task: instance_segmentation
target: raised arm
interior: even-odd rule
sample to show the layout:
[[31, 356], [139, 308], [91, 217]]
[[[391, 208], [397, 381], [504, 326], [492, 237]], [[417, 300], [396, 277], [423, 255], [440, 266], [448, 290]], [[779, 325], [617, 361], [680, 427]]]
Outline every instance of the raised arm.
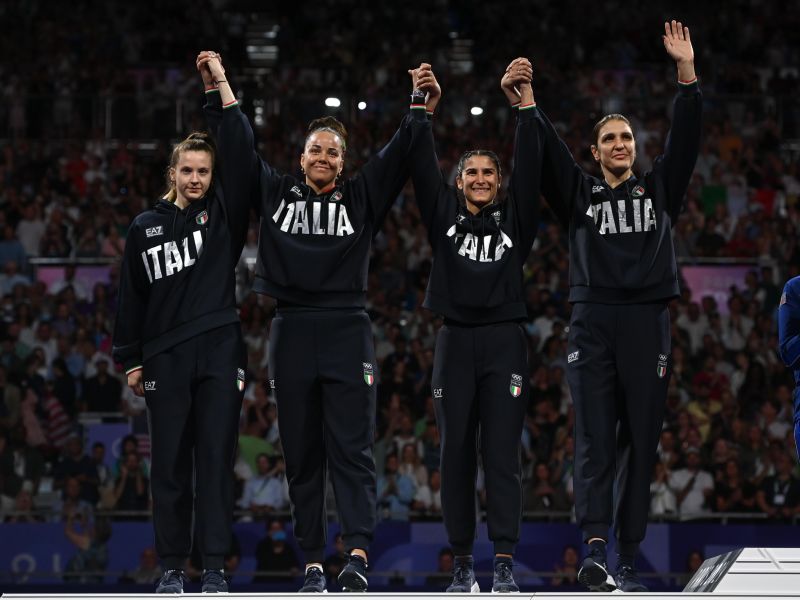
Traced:
[[221, 55], [212, 51], [204, 50], [199, 53], [196, 62], [196, 66], [202, 78], [205, 92], [206, 102], [204, 106], [204, 113], [206, 118], [208, 129], [212, 136], [216, 139], [218, 135], [219, 126], [222, 119], [222, 105], [220, 95], [220, 91], [208, 64], [209, 59], [213, 56], [217, 56], [221, 64], [222, 60]]
[[379, 229], [389, 209], [402, 189], [410, 174], [410, 159], [412, 148], [425, 129], [429, 127], [426, 115], [426, 106], [422, 97], [415, 99], [412, 93], [412, 102], [409, 113], [403, 119], [398, 129], [390, 141], [367, 162], [353, 181], [358, 192], [365, 195], [371, 210], [371, 218], [375, 233]]
[[699, 152], [702, 123], [702, 100], [694, 68], [694, 53], [688, 28], [673, 20], [669, 23], [665, 23], [664, 46], [670, 57], [676, 62], [679, 91], [674, 101], [673, 122], [665, 144], [664, 155], [655, 161], [654, 171], [662, 170], [670, 215], [674, 223], [682, 208], [683, 201]]
[[218, 57], [213, 52], [206, 63], [218, 87], [222, 106], [222, 116], [217, 139], [219, 158], [219, 169], [224, 199], [229, 215], [229, 226], [234, 238], [234, 248], [240, 248], [244, 245], [249, 219], [249, 212], [251, 205], [258, 207], [257, 186], [252, 185], [259, 179], [261, 162], [254, 148], [254, 135], [248, 119], [241, 111], [238, 101], [234, 95], [223, 67]]
[[800, 279], [794, 278], [785, 285], [780, 301], [778, 318], [779, 352], [785, 365], [793, 369], [800, 369], [800, 294], [798, 294], [798, 286], [800, 286]]
[[142, 384], [142, 333], [149, 293], [149, 286], [137, 242], [137, 237], [134, 223], [129, 229], [121, 266], [119, 300], [113, 336], [112, 353], [115, 362], [122, 364], [126, 373], [128, 385], [137, 396], [144, 396]]
[[543, 146], [541, 120], [536, 119], [536, 107], [532, 87], [532, 65], [527, 58], [518, 58], [509, 65], [501, 81], [501, 87], [510, 100], [509, 88], [519, 94], [518, 115], [515, 139], [513, 166], [511, 175], [510, 192], [520, 217], [519, 223], [524, 247], [532, 242], [538, 228]]
[[[438, 158], [436, 154], [431, 121], [429, 120], [426, 127], [424, 127], [410, 157], [411, 176], [414, 188], [415, 198], [419, 207], [422, 219], [428, 231], [430, 240], [436, 239], [433, 231], [437, 223], [436, 214], [438, 200], [446, 185], [439, 166]], [[421, 91], [425, 93], [425, 105], [427, 114], [432, 116], [436, 106], [441, 96], [441, 89], [428, 63], [422, 63], [419, 68], [409, 70], [412, 80], [412, 89]]]

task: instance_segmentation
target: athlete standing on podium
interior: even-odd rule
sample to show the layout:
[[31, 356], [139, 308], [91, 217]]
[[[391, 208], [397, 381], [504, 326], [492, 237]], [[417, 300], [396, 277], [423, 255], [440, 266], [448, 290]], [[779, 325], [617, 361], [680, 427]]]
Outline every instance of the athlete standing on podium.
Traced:
[[[701, 97], [694, 69], [694, 54], [688, 29], [675, 21], [665, 23], [664, 48], [677, 65], [679, 90], [674, 102], [674, 116], [663, 154], [655, 160], [651, 171], [638, 178], [632, 173], [637, 150], [629, 120], [620, 114], [606, 115], [594, 127], [591, 151], [603, 174], [600, 179], [583, 172], [540, 109], [546, 133], [542, 188], [545, 197], [570, 235], [570, 301], [573, 305], [568, 342], [567, 373], [576, 413], [574, 488], [577, 519], [590, 550], [579, 572], [579, 580], [594, 591], [646, 591], [635, 570], [635, 556], [645, 535], [650, 501], [649, 490], [663, 418], [669, 377], [671, 340], [668, 302], [680, 294], [671, 229], [683, 206], [684, 197], [697, 157], [701, 131]], [[613, 522], [619, 555], [616, 580], [607, 572], [606, 541]]]

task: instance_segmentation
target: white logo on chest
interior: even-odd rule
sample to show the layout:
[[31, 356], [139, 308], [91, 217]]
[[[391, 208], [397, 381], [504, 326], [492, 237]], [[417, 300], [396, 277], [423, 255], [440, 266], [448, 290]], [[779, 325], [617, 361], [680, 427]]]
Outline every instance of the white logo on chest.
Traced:
[[280, 230], [295, 235], [326, 235], [343, 237], [353, 234], [354, 230], [345, 205], [338, 203], [333, 204], [315, 200], [292, 200], [287, 203], [283, 198], [280, 204], [271, 219], [279, 226]]
[[590, 205], [586, 212], [587, 216], [592, 217], [601, 235], [645, 232], [657, 229], [656, 217], [651, 198], [631, 198], [633, 213], [629, 215], [626, 206], [626, 200], [617, 200], [617, 212], [614, 212], [611, 201], [606, 200], [601, 203]]

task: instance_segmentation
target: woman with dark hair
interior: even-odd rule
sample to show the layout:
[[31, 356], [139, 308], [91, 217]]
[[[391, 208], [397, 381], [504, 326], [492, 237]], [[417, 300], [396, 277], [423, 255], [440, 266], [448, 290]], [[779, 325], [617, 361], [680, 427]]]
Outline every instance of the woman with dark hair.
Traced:
[[[522, 508], [520, 444], [529, 391], [526, 336], [519, 323], [527, 317], [523, 286], [523, 268], [538, 229], [542, 140], [531, 85], [532, 66], [526, 58], [514, 60], [501, 80], [502, 89], [519, 88], [520, 99], [511, 183], [506, 198], [500, 196], [501, 172], [499, 159], [491, 150], [470, 150], [463, 154], [458, 164], [455, 188], [447, 184], [441, 173], [429, 124], [413, 158], [411, 170], [416, 197], [433, 251], [433, 265], [423, 306], [445, 317], [436, 339], [432, 384], [437, 423], [441, 434], [442, 510], [450, 544], [455, 555], [452, 581], [447, 592], [478, 593], [472, 553], [476, 532], [475, 495], [479, 445], [486, 479], [488, 533], [495, 552], [492, 592], [519, 592], [512, 573], [513, 555], [519, 537]], [[415, 88], [427, 93], [426, 109], [431, 115], [442, 94], [429, 65], [425, 63], [411, 73]]]
[[[542, 187], [547, 200], [570, 235], [570, 301], [573, 305], [567, 352], [567, 374], [576, 413], [575, 501], [577, 519], [590, 550], [579, 571], [579, 580], [594, 591], [647, 591], [638, 578], [634, 564], [639, 544], [645, 537], [649, 504], [649, 490], [670, 379], [670, 323], [668, 302], [680, 294], [671, 228], [680, 213], [699, 149], [702, 105], [693, 62], [694, 55], [688, 29], [675, 21], [665, 23], [664, 48], [677, 65], [679, 92], [675, 100], [673, 123], [662, 155], [655, 160], [651, 171], [638, 178], [632, 173], [637, 149], [629, 120], [621, 114], [606, 115], [593, 128], [591, 151], [603, 174], [601, 179], [582, 171], [544, 113], [539, 112], [546, 134]], [[613, 521], [619, 554], [616, 581], [607, 573], [606, 541]]]
[[372, 539], [376, 520], [376, 479], [373, 451], [376, 403], [376, 358], [369, 318], [365, 312], [367, 272], [372, 239], [407, 179], [409, 155], [414, 141], [425, 122], [424, 102], [414, 103], [391, 141], [365, 164], [355, 177], [339, 181], [346, 160], [346, 131], [339, 121], [329, 116], [310, 122], [300, 160], [302, 179], [278, 172], [254, 152], [253, 132], [230, 89], [218, 55], [203, 51], [196, 61], [209, 93], [207, 107], [212, 129], [216, 129], [222, 160], [248, 166], [247, 184], [253, 186], [261, 214], [259, 245], [254, 291], [277, 299], [277, 312], [269, 332], [269, 382], [278, 404], [280, 435], [284, 451], [295, 535], [306, 559], [306, 576], [301, 592], [324, 592], [323, 562], [328, 526], [325, 503], [326, 473], [329, 469], [349, 559], [338, 579], [346, 591], [366, 591], [367, 550]]
[[241, 187], [247, 175], [236, 161], [224, 161], [216, 171], [223, 185], [215, 180], [215, 148], [206, 134], [193, 133], [174, 148], [167, 173], [168, 188], [154, 208], [137, 215], [129, 228], [120, 276], [119, 304], [113, 340], [113, 357], [126, 369], [128, 384], [136, 395], [145, 397], [149, 415], [152, 461], [150, 471], [156, 548], [165, 570], [155, 593], [182, 593], [184, 580], [184, 568], [192, 548], [192, 523], [196, 522], [194, 543], [198, 545], [203, 559], [202, 592], [228, 592], [223, 572], [224, 557], [230, 549], [234, 483], [233, 468], [245, 379], [246, 357], [236, 305], [234, 270], [244, 243], [249, 212], [249, 189]]

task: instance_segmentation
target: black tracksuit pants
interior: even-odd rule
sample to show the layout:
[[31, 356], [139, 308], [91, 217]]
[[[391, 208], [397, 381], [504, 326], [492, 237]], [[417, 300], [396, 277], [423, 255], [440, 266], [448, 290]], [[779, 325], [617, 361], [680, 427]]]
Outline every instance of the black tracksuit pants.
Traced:
[[613, 516], [616, 536], [622, 548], [634, 548], [644, 539], [650, 504], [650, 484], [655, 463], [657, 446], [662, 427], [668, 384], [671, 372], [670, 355], [671, 344], [669, 311], [666, 303], [615, 305], [576, 303], [573, 308], [569, 331], [567, 375], [575, 410], [575, 458], [574, 481], [576, 516], [586, 541], [595, 537], [607, 539]]
[[275, 389], [279, 418], [279, 431], [284, 452], [295, 536], [308, 562], [323, 562], [327, 538], [326, 491], [326, 472], [330, 470], [343, 539], [348, 552], [354, 548], [368, 549], [376, 523], [376, 477], [373, 453], [376, 410], [376, 359], [369, 317], [361, 309], [325, 310], [292, 308], [279, 310], [271, 325], [269, 353], [269, 374]]
[[234, 465], [246, 371], [246, 353], [239, 322], [204, 332], [145, 361], [142, 367], [151, 438], [151, 482], [156, 549], [167, 569], [182, 568], [192, 548], [193, 509], [198, 545], [205, 569], [222, 569], [224, 555], [230, 551], [232, 514], [234, 503]]
[[482, 454], [487, 500], [488, 535], [496, 553], [513, 554], [519, 539], [522, 503], [520, 448], [523, 424], [529, 393], [526, 338], [520, 326], [512, 322], [475, 326], [446, 322], [439, 331], [436, 342], [432, 384], [437, 421], [441, 437], [442, 510], [449, 541], [456, 556], [471, 554], [476, 533], [476, 481], [478, 446]]

